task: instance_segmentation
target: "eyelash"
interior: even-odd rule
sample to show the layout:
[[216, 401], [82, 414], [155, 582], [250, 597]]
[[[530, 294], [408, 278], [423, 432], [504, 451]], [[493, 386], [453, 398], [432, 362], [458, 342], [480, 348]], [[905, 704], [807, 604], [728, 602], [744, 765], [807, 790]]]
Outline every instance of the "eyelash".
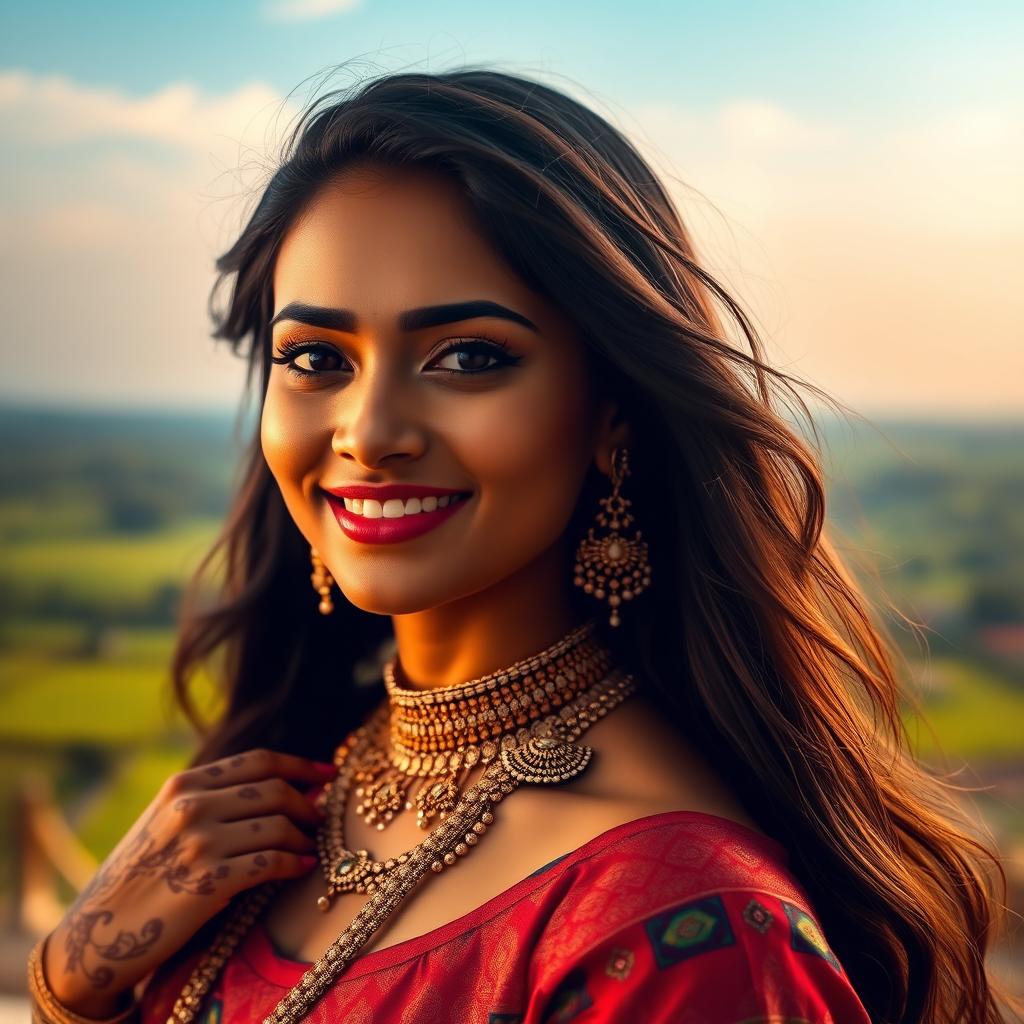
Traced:
[[[487, 373], [507, 366], [515, 365], [521, 361], [522, 357], [509, 354], [507, 343], [484, 337], [477, 337], [472, 339], [459, 340], [435, 355], [434, 360], [443, 358], [453, 352], [465, 350], [478, 354], [483, 353], [499, 360], [496, 365], [476, 370], [454, 370], [446, 369], [439, 371], [449, 375], [465, 377]], [[281, 355], [271, 357], [271, 361], [285, 366], [287, 372], [299, 378], [313, 378], [340, 371], [336, 370], [304, 370], [293, 365], [293, 360], [299, 355], [309, 352], [326, 351], [336, 355], [340, 355], [335, 347], [324, 342], [298, 341], [291, 339], [286, 339], [279, 344]]]

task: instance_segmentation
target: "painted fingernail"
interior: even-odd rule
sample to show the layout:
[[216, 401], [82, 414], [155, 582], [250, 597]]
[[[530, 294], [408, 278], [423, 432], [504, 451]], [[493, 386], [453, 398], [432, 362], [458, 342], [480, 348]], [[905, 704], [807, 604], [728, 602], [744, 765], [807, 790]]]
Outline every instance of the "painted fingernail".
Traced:
[[336, 773], [337, 769], [335, 765], [331, 763], [317, 762], [313, 762], [314, 769], [319, 773], [326, 776], [332, 776]]
[[314, 855], [300, 855], [300, 863], [303, 868], [307, 870], [311, 868], [317, 864], [318, 858]]

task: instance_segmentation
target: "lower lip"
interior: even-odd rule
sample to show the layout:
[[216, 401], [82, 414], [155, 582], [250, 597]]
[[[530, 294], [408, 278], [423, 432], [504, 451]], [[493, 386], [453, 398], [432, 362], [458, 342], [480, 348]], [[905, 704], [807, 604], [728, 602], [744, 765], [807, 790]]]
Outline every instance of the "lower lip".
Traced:
[[402, 542], [416, 537], [437, 527], [459, 512], [469, 499], [469, 495], [460, 498], [457, 502], [430, 512], [422, 512], [395, 518], [368, 518], [354, 514], [345, 509], [343, 498], [327, 494], [327, 499], [345, 535], [351, 539], [359, 542], [384, 544]]

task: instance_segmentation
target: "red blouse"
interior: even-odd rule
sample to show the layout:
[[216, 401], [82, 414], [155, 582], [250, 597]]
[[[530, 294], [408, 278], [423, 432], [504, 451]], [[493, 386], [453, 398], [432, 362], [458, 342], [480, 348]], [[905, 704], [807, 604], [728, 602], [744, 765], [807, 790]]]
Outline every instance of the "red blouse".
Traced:
[[[628, 1024], [776, 1024], [871, 1024], [866, 1012], [823, 935], [807, 895], [788, 869], [784, 846], [731, 820], [697, 811], [672, 811], [640, 818], [615, 827], [538, 870], [468, 914], [426, 933], [358, 957], [306, 1018], [315, 1024], [398, 1022], [405, 1024], [545, 1024], [565, 1021]], [[279, 955], [263, 927], [255, 927], [229, 961], [199, 1020], [207, 1024], [251, 1024], [261, 1022], [309, 965]], [[143, 1024], [164, 1024], [196, 955], [157, 973], [143, 1000]]]

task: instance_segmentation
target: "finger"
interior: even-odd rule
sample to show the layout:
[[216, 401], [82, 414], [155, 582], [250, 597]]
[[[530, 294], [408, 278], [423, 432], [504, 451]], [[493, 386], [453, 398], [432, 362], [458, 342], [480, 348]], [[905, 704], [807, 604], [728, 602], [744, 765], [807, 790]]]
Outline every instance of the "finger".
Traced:
[[323, 820], [324, 812], [311, 800], [306, 798], [293, 787], [281, 779], [273, 778], [217, 791], [209, 797], [210, 809], [218, 821], [226, 822], [283, 813], [295, 823], [306, 828], [317, 828]]
[[209, 764], [195, 767], [183, 773], [191, 784], [199, 788], [214, 789], [277, 777], [301, 782], [322, 784], [336, 774], [336, 767], [331, 764], [260, 748], [220, 759]]
[[318, 858], [311, 854], [302, 854], [272, 849], [266, 849], [227, 859], [226, 863], [231, 869], [231, 876], [240, 887], [250, 887], [270, 881], [299, 877], [308, 873], [318, 864]]
[[308, 853], [315, 848], [315, 842], [310, 836], [303, 832], [286, 816], [278, 814], [229, 822], [221, 825], [217, 843], [225, 856], [230, 857], [271, 848], [298, 853]]

